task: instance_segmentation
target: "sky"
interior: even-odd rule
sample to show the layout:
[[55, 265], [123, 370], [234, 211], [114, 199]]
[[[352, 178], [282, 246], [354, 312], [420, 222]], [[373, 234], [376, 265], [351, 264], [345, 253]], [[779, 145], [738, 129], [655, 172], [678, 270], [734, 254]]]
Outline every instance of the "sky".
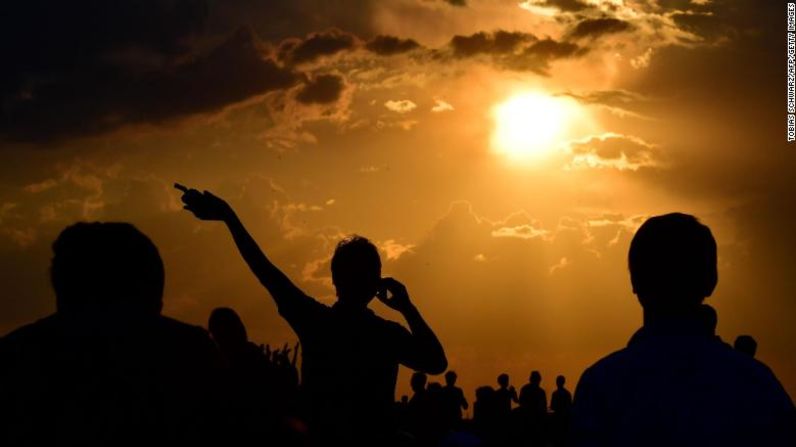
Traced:
[[[182, 209], [174, 181], [221, 195], [233, 206], [269, 257], [309, 294], [326, 303], [335, 302], [328, 261], [338, 240], [352, 232], [370, 238], [380, 248], [385, 274], [399, 279], [441, 340], [467, 394], [506, 371], [519, 388], [538, 369], [549, 393], [558, 374], [564, 374], [573, 389], [581, 372], [604, 355], [622, 348], [641, 323], [641, 309], [631, 290], [626, 265], [628, 242], [645, 217], [677, 211], [693, 214], [712, 229], [719, 246], [719, 285], [708, 301], [719, 313], [718, 335], [730, 343], [739, 334], [752, 334], [758, 341], [758, 357], [771, 367], [792, 396], [796, 393], [796, 296], [794, 211], [796, 151], [785, 139], [785, 2], [743, 0], [291, 0], [146, 0], [118, 2], [13, 1], [0, 19], [0, 105], [0, 335], [55, 311], [48, 275], [52, 241], [65, 226], [78, 221], [126, 221], [134, 224], [157, 243], [166, 266], [165, 314], [203, 327], [212, 308], [229, 305], [240, 313], [254, 342], [281, 345], [296, 338], [238, 255], [222, 224], [198, 221]], [[408, 392], [408, 372], [402, 368], [397, 395]], [[374, 302], [377, 314], [400, 321], [398, 314]]]

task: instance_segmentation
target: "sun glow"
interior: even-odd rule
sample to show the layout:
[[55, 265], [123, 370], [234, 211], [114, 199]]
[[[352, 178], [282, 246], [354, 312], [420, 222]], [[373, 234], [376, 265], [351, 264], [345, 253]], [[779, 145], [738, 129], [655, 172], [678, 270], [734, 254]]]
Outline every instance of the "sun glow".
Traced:
[[537, 92], [516, 94], [493, 108], [495, 126], [491, 141], [493, 150], [515, 160], [525, 160], [538, 158], [553, 151], [562, 143], [569, 132], [575, 117], [578, 113], [576, 104], [572, 101], [564, 98], [560, 98]]

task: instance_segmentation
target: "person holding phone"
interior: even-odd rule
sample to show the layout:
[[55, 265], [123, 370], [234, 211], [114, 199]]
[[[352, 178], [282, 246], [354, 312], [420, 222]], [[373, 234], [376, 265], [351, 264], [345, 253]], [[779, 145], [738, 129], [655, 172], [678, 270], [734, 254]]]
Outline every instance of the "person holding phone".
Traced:
[[[279, 312], [296, 332], [303, 347], [302, 368], [302, 392], [307, 406], [311, 436], [316, 444], [323, 445], [390, 445], [393, 441], [392, 408], [399, 364], [427, 374], [440, 374], [447, 369], [447, 361], [442, 345], [409, 297], [406, 287], [396, 279], [381, 277], [381, 261], [376, 247], [366, 238], [354, 235], [343, 239], [337, 246], [331, 261], [332, 280], [336, 290], [337, 301], [330, 307], [308, 296], [268, 259], [228, 204], [220, 198], [207, 191], [202, 192], [175, 184], [183, 193], [184, 208], [202, 220], [221, 221], [226, 224], [242, 256], [253, 273], [273, 297]], [[375, 315], [367, 306], [374, 297], [403, 315], [408, 328]]]

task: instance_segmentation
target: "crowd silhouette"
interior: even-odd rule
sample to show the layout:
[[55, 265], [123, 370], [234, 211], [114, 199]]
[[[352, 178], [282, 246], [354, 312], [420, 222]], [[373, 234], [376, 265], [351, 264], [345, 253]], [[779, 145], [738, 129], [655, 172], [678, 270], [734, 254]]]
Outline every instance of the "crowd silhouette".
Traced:
[[[643, 324], [624, 348], [600, 360], [583, 372], [573, 396], [563, 375], [557, 375], [549, 403], [540, 372], [533, 370], [518, 394], [507, 373], [497, 375], [496, 384], [477, 387], [470, 420], [463, 415], [471, 406], [448, 365], [443, 347], [399, 280], [381, 277], [381, 262], [375, 245], [359, 235], [342, 239], [332, 256], [331, 271], [338, 301], [330, 307], [306, 295], [268, 259], [226, 202], [210, 193], [179, 186], [186, 209], [200, 219], [224, 222], [248, 267], [273, 298], [279, 312], [299, 337], [297, 344], [273, 348], [252, 342], [237, 311], [223, 306], [212, 311], [205, 330], [161, 315], [165, 268], [155, 245], [132, 225], [121, 223], [78, 223], [65, 229], [54, 242], [50, 274], [55, 295], [56, 313], [18, 329], [0, 339], [0, 445], [130, 446], [139, 445], [414, 446], [757, 446], [796, 445], [796, 409], [773, 373], [755, 357], [757, 342], [749, 335], [738, 336], [733, 348], [714, 334], [719, 315], [703, 302], [717, 285], [716, 244], [710, 230], [692, 216], [677, 213], [649, 218], [632, 239], [628, 258], [632, 287], [643, 310]], [[394, 399], [399, 364], [412, 369], [411, 396]], [[378, 317], [367, 306], [374, 297], [402, 315], [405, 325]], [[444, 385], [428, 377], [444, 373]]]

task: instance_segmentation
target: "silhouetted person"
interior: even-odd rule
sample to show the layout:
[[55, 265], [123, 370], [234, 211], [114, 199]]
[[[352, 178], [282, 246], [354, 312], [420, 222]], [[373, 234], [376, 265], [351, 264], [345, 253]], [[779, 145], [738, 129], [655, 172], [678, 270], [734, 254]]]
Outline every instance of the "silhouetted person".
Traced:
[[508, 374], [503, 373], [498, 376], [497, 380], [499, 387], [495, 392], [495, 396], [496, 410], [499, 414], [499, 418], [506, 418], [511, 411], [512, 403], [518, 403], [518, 397], [515, 388], [509, 384], [510, 379]]
[[757, 347], [757, 343], [753, 337], [749, 335], [741, 335], [736, 338], [734, 345], [734, 349], [747, 355], [754, 358], [756, 353]]
[[219, 435], [229, 430], [224, 418], [225, 407], [218, 388], [221, 363], [217, 349], [204, 329], [161, 316], [164, 270], [157, 248], [147, 237], [129, 223], [78, 223], [65, 229], [54, 242], [50, 273], [56, 300], [55, 314], [11, 332], [0, 343], [0, 445], [116, 446], [161, 444], [166, 445], [203, 445], [220, 443]]
[[456, 371], [448, 371], [445, 375], [446, 384], [443, 390], [444, 403], [445, 407], [446, 424], [448, 428], [455, 428], [459, 426], [462, 420], [462, 410], [468, 409], [469, 405], [461, 388], [456, 386], [457, 376]]
[[252, 442], [277, 441], [281, 444], [287, 443], [291, 416], [295, 417], [297, 382], [291, 376], [288, 359], [281, 360], [287, 353], [274, 355], [278, 360], [274, 364], [260, 347], [249, 341], [245, 327], [239, 316], [233, 309], [222, 307], [213, 310], [208, 320], [208, 330], [219, 348], [226, 367], [224, 388], [230, 400], [230, 415], [238, 424], [239, 442], [248, 441]]
[[573, 434], [575, 446], [747, 446], [796, 445], [793, 432], [796, 419], [793, 403], [773, 374], [766, 366], [736, 351], [706, 331], [700, 308], [702, 301], [711, 295], [717, 283], [717, 254], [716, 243], [709, 229], [692, 216], [678, 213], [649, 218], [639, 229], [631, 242], [628, 259], [632, 287], [643, 309], [644, 324], [632, 337], [627, 347], [604, 358], [584, 372], [576, 390], [573, 409]]
[[497, 426], [500, 419], [497, 406], [496, 391], [491, 386], [482, 386], [477, 388], [475, 393], [476, 399], [473, 405], [473, 421], [477, 432], [484, 440], [488, 441], [493, 440], [496, 436]]
[[413, 436], [417, 445], [427, 445], [431, 443], [435, 430], [435, 423], [438, 416], [436, 413], [435, 392], [431, 386], [433, 384], [427, 384], [427, 375], [420, 372], [416, 372], [411, 376], [410, 383], [413, 393], [408, 403], [409, 424], [406, 428]]
[[532, 371], [529, 377], [529, 383], [523, 386], [520, 393], [519, 402], [522, 407], [526, 408], [532, 413], [534, 417], [543, 418], [547, 410], [547, 406], [546, 391], [540, 387], [542, 379], [541, 374], [537, 371]]
[[[545, 437], [547, 412], [547, 403], [546, 392], [541, 386], [542, 377], [539, 371], [532, 371], [529, 377], [529, 383], [525, 385], [521, 388], [519, 399], [520, 408], [515, 413], [513, 418], [514, 432], [523, 432], [522, 437], [526, 440], [528, 445], [542, 445]], [[522, 425], [521, 430], [516, 429], [518, 424]]]
[[[203, 220], [223, 221], [227, 226], [242, 256], [256, 277], [272, 296], [280, 313], [298, 335], [303, 349], [302, 388], [309, 405], [310, 427], [317, 442], [333, 445], [348, 444], [374, 444], [387, 441], [394, 429], [392, 414], [395, 387], [399, 364], [431, 374], [440, 374], [447, 368], [447, 361], [441, 344], [410, 299], [405, 287], [393, 278], [381, 278], [381, 261], [376, 247], [367, 239], [357, 236], [346, 238], [338, 244], [331, 261], [332, 279], [339, 300], [332, 306], [327, 306], [306, 295], [266, 257], [228, 204], [214, 195], [175, 185], [184, 192], [182, 199], [187, 209]], [[367, 306], [374, 296], [404, 316], [409, 328], [376, 316]]]
[[571, 393], [565, 387], [566, 379], [562, 374], [556, 377], [556, 383], [557, 389], [552, 393], [550, 406], [552, 411], [552, 440], [555, 446], [559, 446], [566, 445], [568, 431], [571, 414], [572, 398]]
[[567, 415], [571, 412], [572, 398], [571, 394], [565, 387], [566, 379], [562, 374], [556, 377], [556, 383], [557, 389], [552, 393], [551, 402], [551, 410], [556, 414], [563, 414]]

